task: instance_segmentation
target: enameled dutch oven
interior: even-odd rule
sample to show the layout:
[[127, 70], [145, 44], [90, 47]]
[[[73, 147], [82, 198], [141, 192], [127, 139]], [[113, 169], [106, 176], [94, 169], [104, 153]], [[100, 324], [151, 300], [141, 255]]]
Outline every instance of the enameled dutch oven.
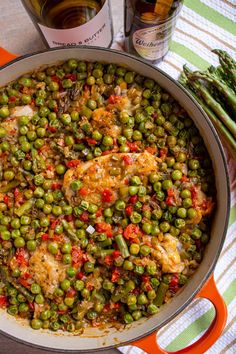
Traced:
[[85, 47], [59, 48], [17, 58], [0, 47], [0, 65], [4, 65], [0, 71], [0, 87], [24, 74], [43, 66], [52, 64], [71, 58], [75, 58], [79, 60], [98, 61], [123, 65], [143, 75], [154, 79], [184, 107], [196, 124], [205, 142], [212, 160], [216, 179], [217, 196], [217, 207], [212, 226], [210, 241], [206, 249], [202, 263], [192, 278], [185, 286], [173, 299], [169, 304], [163, 306], [159, 313], [148, 319], [142, 319], [128, 326], [120, 332], [112, 327], [105, 330], [87, 329], [83, 335], [57, 334], [47, 331], [36, 331], [7, 314], [6, 311], [0, 310], [0, 331], [4, 334], [8, 335], [19, 341], [46, 349], [60, 351], [92, 352], [130, 344], [138, 347], [150, 354], [167, 353], [158, 346], [156, 338], [157, 331], [171, 320], [185, 308], [196, 297], [208, 298], [213, 304], [216, 311], [215, 317], [210, 327], [203, 337], [189, 347], [175, 353], [183, 353], [200, 354], [208, 350], [221, 334], [226, 323], [227, 311], [223, 300], [217, 290], [212, 274], [223, 245], [227, 229], [230, 203], [230, 195], [229, 182], [226, 163], [221, 143], [213, 126], [196, 101], [175, 81], [163, 72], [135, 57], [116, 51], [98, 48]]

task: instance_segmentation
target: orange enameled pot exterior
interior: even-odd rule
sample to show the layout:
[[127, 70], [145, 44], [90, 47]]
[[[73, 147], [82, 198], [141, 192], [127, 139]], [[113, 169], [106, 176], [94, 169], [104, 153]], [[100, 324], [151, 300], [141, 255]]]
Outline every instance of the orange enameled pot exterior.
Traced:
[[[211, 325], [205, 334], [196, 342], [190, 346], [174, 353], [183, 354], [181, 353], [198, 354], [205, 353], [214, 343], [220, 336], [224, 328], [227, 317], [227, 309], [223, 300], [217, 289], [213, 276], [209, 273], [201, 282], [205, 284], [195, 297], [200, 298], [207, 298], [213, 303], [216, 313], [215, 317]], [[92, 346], [91, 350], [105, 349], [109, 347], [130, 344], [138, 347], [144, 350], [149, 354], [161, 354], [168, 353], [157, 345], [157, 334], [154, 327], [154, 329], [148, 329], [146, 337], [139, 333], [136, 338], [143, 338], [136, 340], [134, 338], [121, 340], [117, 344], [94, 347]], [[2, 48], [0, 48], [0, 66], [5, 64], [18, 57], [17, 56], [8, 52]], [[55, 344], [50, 345], [50, 343], [44, 344], [42, 336], [42, 342], [34, 340], [30, 338], [24, 340], [31, 344], [41, 346], [45, 348], [54, 350], [61, 348], [55, 346]], [[223, 214], [225, 219], [224, 232], [225, 235], [228, 218], [229, 210], [229, 200], [226, 204], [226, 209]], [[225, 175], [226, 179], [224, 181], [227, 185], [225, 191], [227, 192], [225, 196], [229, 199], [229, 188], [225, 160], [224, 162]], [[186, 300], [184, 305], [169, 317], [172, 318], [190, 302]], [[17, 337], [18, 340], [22, 340], [22, 336], [17, 336], [14, 331], [12, 334], [10, 331], [5, 330], [6, 335], [7, 334]], [[81, 351], [84, 346], [78, 345], [78, 349], [72, 348], [68, 348], [74, 350]], [[99, 52], [99, 48], [93, 48], [95, 53], [94, 58], [98, 58], [96, 52]], [[223, 242], [220, 245], [217, 250], [219, 257], [220, 249], [222, 248]], [[213, 128], [211, 128], [214, 132], [215, 138], [219, 145], [219, 141]], [[106, 58], [109, 62], [109, 50], [107, 50]], [[65, 351], [68, 349], [63, 345], [62, 349]], [[59, 52], [58, 59], [65, 59], [60, 57], [60, 49]], [[114, 51], [110, 51], [112, 54], [117, 55]], [[0, 330], [4, 331], [1, 327], [1, 322], [0, 325]], [[78, 342], [82, 339], [77, 337]], [[63, 48], [61, 50], [65, 51], [67, 49]], [[143, 64], [140, 60], [140, 65], [144, 65]], [[78, 51], [83, 49], [77, 48]], [[43, 65], [48, 63], [42, 62]], [[91, 341], [91, 337], [87, 339]], [[89, 351], [88, 347], [85, 351]], [[224, 158], [223, 154], [222, 158], [224, 161]], [[43, 334], [38, 333], [39, 336]], [[203, 115], [205, 119], [208, 119]], [[168, 321], [162, 321], [166, 323]], [[222, 154], [222, 146], [221, 149]]]

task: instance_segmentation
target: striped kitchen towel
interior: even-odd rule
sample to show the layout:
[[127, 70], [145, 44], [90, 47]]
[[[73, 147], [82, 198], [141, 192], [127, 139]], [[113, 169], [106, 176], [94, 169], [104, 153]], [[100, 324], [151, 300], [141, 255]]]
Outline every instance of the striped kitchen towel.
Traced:
[[[204, 70], [212, 64], [217, 66], [218, 62], [217, 56], [210, 51], [215, 48], [224, 49], [236, 59], [236, 0], [185, 0], [184, 5], [178, 20], [171, 47], [169, 52], [161, 63], [156, 65], [161, 69], [173, 77], [177, 79], [182, 69], [183, 64], [187, 63], [192, 69], [199, 69]], [[215, 277], [218, 288], [224, 299], [228, 307], [228, 320], [224, 332], [220, 338], [207, 352], [207, 354], [236, 354], [236, 163], [226, 152], [231, 181], [231, 210], [229, 226], [227, 236], [223, 250], [215, 270]], [[187, 346], [197, 340], [209, 326], [214, 316], [214, 311], [212, 306], [207, 300], [196, 300], [171, 323], [165, 326], [158, 334], [158, 341], [161, 346], [169, 351], [174, 351]], [[124, 50], [123, 45], [124, 39], [121, 31], [117, 36], [112, 48]], [[127, 346], [119, 349], [125, 354], [143, 354], [142, 351], [134, 347]]]

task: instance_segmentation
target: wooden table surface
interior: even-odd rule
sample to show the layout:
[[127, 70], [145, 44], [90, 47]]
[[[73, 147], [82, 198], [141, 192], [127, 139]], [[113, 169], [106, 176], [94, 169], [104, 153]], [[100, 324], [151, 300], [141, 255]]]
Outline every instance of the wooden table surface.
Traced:
[[[44, 49], [45, 47], [39, 35], [27, 14], [21, 4], [20, 0], [0, 0], [0, 45], [13, 53], [20, 55]], [[10, 353], [15, 354], [42, 354], [53, 353], [47, 351], [34, 348], [21, 344], [0, 334], [0, 354], [6, 354]], [[123, 0], [111, 0], [114, 29], [114, 34], [121, 28], [123, 19]], [[121, 353], [115, 349], [102, 352], [105, 354], [116, 354]]]

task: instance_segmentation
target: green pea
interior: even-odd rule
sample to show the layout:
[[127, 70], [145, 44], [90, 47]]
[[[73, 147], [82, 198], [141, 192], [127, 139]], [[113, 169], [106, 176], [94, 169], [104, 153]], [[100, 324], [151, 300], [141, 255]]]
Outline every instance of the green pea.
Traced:
[[11, 237], [11, 233], [9, 231], [5, 230], [4, 230], [0, 232], [1, 239], [5, 241], [8, 241]]
[[35, 251], [37, 247], [37, 245], [36, 241], [32, 240], [28, 240], [30, 241], [27, 241], [26, 247], [27, 245], [27, 250], [31, 252]]
[[130, 218], [131, 222], [137, 224], [135, 223], [140, 223], [142, 219], [142, 215], [135, 211], [131, 214]]
[[109, 136], [104, 136], [104, 137], [102, 141], [103, 145], [106, 146], [112, 146], [113, 144], [113, 138]]
[[25, 242], [24, 238], [20, 237], [17, 237], [14, 241], [14, 245], [16, 248], [20, 248], [25, 246]]
[[7, 118], [10, 114], [10, 112], [8, 108], [4, 106], [0, 108], [0, 117], [3, 118]]
[[31, 326], [34, 330], [38, 330], [42, 328], [42, 321], [38, 319], [35, 319], [31, 320]]
[[187, 210], [186, 209], [181, 207], [182, 208], [178, 208], [177, 212], [177, 216], [180, 218], [186, 218], [187, 214]]
[[187, 198], [190, 198], [191, 197], [191, 193], [190, 190], [186, 189], [182, 190], [180, 194], [181, 198], [185, 198], [183, 199]]
[[162, 187], [164, 190], [168, 190], [168, 189], [172, 188], [173, 185], [171, 180], [164, 180], [162, 183]]
[[34, 293], [35, 295], [41, 293], [41, 288], [37, 283], [33, 283], [30, 288], [30, 289], [33, 295]]
[[34, 191], [34, 196], [39, 198], [43, 197], [44, 193], [44, 191], [41, 187], [37, 187]]
[[48, 250], [51, 254], [56, 255], [58, 251], [59, 247], [57, 242], [50, 242], [48, 245]]
[[86, 82], [89, 86], [93, 86], [94, 85], [96, 81], [94, 76], [89, 76], [86, 81]]
[[64, 279], [60, 284], [61, 289], [65, 291], [67, 291], [70, 287], [71, 284], [69, 280], [68, 279]]
[[71, 243], [64, 243], [61, 247], [61, 252], [65, 254], [69, 254], [71, 252], [72, 248], [72, 247]]
[[72, 260], [72, 258], [70, 254], [64, 254], [62, 259], [63, 263], [68, 265], [71, 264]]
[[169, 231], [170, 227], [170, 224], [166, 221], [164, 221], [160, 223], [159, 227], [161, 231], [165, 233]]
[[14, 179], [15, 176], [14, 171], [10, 170], [6, 170], [5, 172], [4, 170], [3, 176], [6, 181], [10, 181]]
[[76, 282], [74, 284], [74, 288], [78, 291], [80, 291], [84, 289], [84, 282], [81, 280], [76, 280]]
[[142, 245], [140, 249], [140, 253], [144, 256], [147, 256], [151, 251], [150, 247], [146, 245]]
[[132, 262], [128, 260], [126, 260], [122, 263], [124, 264], [122, 265], [124, 269], [129, 271], [133, 270], [134, 266]]
[[185, 224], [186, 224], [184, 219], [180, 218], [177, 218], [175, 221], [175, 227], [179, 229], [183, 228], [184, 226], [185, 228]]
[[195, 159], [190, 159], [188, 163], [189, 168], [193, 170], [197, 170], [200, 166], [199, 161]]
[[61, 115], [61, 120], [64, 125], [70, 125], [71, 121], [71, 116], [69, 114], [65, 113]]
[[144, 294], [140, 294], [137, 299], [138, 304], [140, 305], [144, 305], [148, 303], [148, 299], [146, 295]]
[[175, 181], [181, 180], [182, 176], [182, 172], [179, 170], [174, 170], [172, 173], [172, 179]]
[[190, 198], [185, 198], [182, 203], [184, 208], [188, 208], [192, 206], [192, 199]]
[[21, 217], [20, 221], [21, 225], [29, 225], [31, 222], [31, 218], [28, 216], [25, 215], [21, 216]]
[[152, 224], [150, 223], [145, 222], [144, 224], [143, 222], [142, 229], [144, 232], [144, 233], [149, 234], [152, 232]]
[[43, 227], [48, 227], [50, 223], [49, 218], [47, 217], [42, 217], [40, 220], [40, 226]]
[[132, 196], [137, 194], [139, 190], [138, 186], [129, 186], [128, 189], [129, 194]]
[[7, 95], [3, 93], [3, 94], [0, 95], [0, 104], [3, 105], [7, 105], [7, 104], [9, 100]]
[[86, 262], [84, 265], [84, 269], [86, 273], [89, 273], [94, 271], [94, 264], [90, 262]]
[[134, 72], [128, 72], [126, 73], [124, 78], [126, 83], [130, 84], [134, 82], [134, 74], [135, 76]]
[[19, 83], [24, 86], [27, 87], [31, 87], [32, 83], [32, 79], [27, 77], [22, 77], [19, 79]]
[[59, 206], [55, 205], [54, 207], [53, 205], [52, 211], [53, 215], [57, 216], [62, 215], [62, 208]]
[[4, 138], [6, 136], [7, 132], [5, 128], [1, 127], [0, 128], [0, 138]]
[[81, 189], [83, 185], [81, 181], [77, 180], [73, 181], [70, 185], [71, 189], [74, 191], [80, 190]]
[[79, 113], [76, 111], [72, 111], [70, 115], [71, 115], [72, 122], [73, 121], [78, 121], [79, 117]]

